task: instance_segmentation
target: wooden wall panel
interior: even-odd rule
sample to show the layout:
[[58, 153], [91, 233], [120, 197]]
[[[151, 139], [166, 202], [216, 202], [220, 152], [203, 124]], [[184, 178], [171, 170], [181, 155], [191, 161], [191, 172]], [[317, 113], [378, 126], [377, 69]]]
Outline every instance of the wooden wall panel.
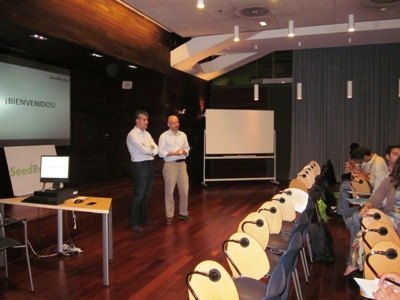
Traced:
[[22, 0], [18, 1], [6, 0], [0, 2], [0, 20], [10, 22], [39, 31], [44, 34], [63, 39], [120, 59], [156, 70], [164, 73], [169, 67], [169, 47], [171, 34], [156, 25], [143, 17], [138, 15], [121, 4], [113, 0], [82, 1], [78, 0]]

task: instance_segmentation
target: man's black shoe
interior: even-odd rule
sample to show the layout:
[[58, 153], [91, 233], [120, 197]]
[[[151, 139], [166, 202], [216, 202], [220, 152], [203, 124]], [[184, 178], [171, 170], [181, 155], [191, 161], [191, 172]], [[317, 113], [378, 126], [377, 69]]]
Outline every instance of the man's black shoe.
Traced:
[[178, 218], [183, 221], [192, 221], [192, 218], [188, 215], [179, 215]]
[[129, 227], [129, 230], [139, 233], [142, 233], [144, 230], [144, 228], [138, 225], [135, 225], [137, 226]]

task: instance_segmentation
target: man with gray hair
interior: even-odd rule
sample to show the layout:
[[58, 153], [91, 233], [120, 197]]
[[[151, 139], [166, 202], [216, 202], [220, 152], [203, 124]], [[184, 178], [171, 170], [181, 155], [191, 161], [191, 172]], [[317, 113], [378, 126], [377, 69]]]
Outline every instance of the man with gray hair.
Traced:
[[134, 187], [134, 193], [132, 201], [129, 208], [129, 230], [140, 233], [144, 231], [142, 225], [149, 225], [154, 224], [148, 218], [147, 212], [148, 208], [148, 201], [155, 172], [153, 164], [154, 157], [158, 152], [158, 147], [151, 136], [149, 132], [146, 131], [148, 124], [148, 120], [149, 116], [147, 112], [142, 110], [135, 111], [135, 127], [128, 133], [126, 142], [131, 158], [131, 172], [133, 177]]

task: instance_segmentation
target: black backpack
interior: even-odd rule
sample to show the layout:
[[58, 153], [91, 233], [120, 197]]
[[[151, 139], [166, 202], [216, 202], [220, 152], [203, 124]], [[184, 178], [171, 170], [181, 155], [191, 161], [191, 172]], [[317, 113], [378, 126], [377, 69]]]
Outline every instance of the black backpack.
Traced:
[[330, 263], [334, 261], [333, 242], [332, 237], [327, 227], [324, 223], [317, 222], [315, 223], [309, 223], [309, 234], [312, 252], [313, 256], [313, 260], [320, 262]]

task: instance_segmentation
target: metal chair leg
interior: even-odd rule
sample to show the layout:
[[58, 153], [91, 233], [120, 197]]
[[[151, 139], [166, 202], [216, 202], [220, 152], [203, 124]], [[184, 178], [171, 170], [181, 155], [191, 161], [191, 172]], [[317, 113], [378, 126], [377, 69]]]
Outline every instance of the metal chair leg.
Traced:
[[24, 227], [24, 231], [25, 247], [25, 251], [27, 263], [30, 280], [31, 291], [33, 292], [34, 290], [34, 288], [32, 274], [30, 262], [29, 255], [28, 245], [27, 228], [27, 221], [23, 221]]

